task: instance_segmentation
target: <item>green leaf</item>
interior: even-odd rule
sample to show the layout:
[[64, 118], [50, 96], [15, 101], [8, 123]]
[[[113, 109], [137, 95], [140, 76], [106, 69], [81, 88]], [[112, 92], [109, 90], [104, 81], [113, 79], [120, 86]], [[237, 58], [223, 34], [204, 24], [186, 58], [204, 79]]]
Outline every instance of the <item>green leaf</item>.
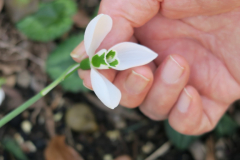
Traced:
[[28, 159], [19, 146], [14, 139], [13, 139], [9, 137], [5, 137], [2, 141], [3, 142], [1, 142], [4, 148], [15, 157], [19, 160], [28, 160]]
[[72, 17], [76, 12], [77, 10], [75, 2], [72, 0], [55, 0], [55, 1], [47, 3], [43, 3], [40, 7], [39, 9], [36, 13], [25, 18], [18, 23], [17, 24], [17, 28], [30, 39], [38, 41], [42, 41], [44, 42], [53, 40], [59, 37], [69, 30], [73, 24]]
[[[47, 60], [47, 68], [46, 66], [47, 72], [53, 80], [57, 79], [69, 66], [75, 63], [72, 59], [70, 55], [70, 54], [75, 47], [83, 40], [83, 34], [79, 34], [81, 35], [73, 36], [71, 37], [59, 45], [49, 56]], [[83, 86], [82, 81], [79, 77], [76, 71], [74, 74], [69, 77], [61, 83], [62, 87], [67, 91], [75, 92], [82, 91], [88, 91], [88, 89], [87, 89]]]
[[238, 127], [238, 125], [229, 115], [225, 114], [221, 119], [217, 125], [214, 130], [214, 133], [219, 137], [226, 136], [230, 136], [235, 132]]
[[199, 136], [190, 136], [182, 134], [174, 130], [170, 125], [167, 120], [164, 123], [166, 133], [169, 139], [172, 143], [173, 145], [179, 149], [183, 150], [188, 148], [193, 142], [199, 138]]

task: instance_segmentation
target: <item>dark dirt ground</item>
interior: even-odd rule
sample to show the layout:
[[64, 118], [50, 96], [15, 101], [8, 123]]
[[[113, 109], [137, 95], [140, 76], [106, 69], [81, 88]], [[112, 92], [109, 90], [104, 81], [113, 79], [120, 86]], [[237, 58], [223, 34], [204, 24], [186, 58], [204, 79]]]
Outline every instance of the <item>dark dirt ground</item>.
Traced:
[[[128, 155], [134, 160], [143, 160], [164, 144], [169, 141], [166, 135], [163, 122], [158, 122], [152, 121], [146, 117], [137, 109], [130, 110], [121, 107], [113, 111], [105, 108], [92, 93], [76, 93], [64, 92], [60, 85], [49, 94], [20, 115], [15, 118], [2, 128], [0, 130], [0, 140], [7, 136], [12, 138], [20, 135], [24, 140], [32, 142], [36, 149], [33, 151], [27, 147], [20, 147], [30, 160], [44, 160], [44, 152], [51, 138], [54, 134], [65, 135], [67, 144], [71, 146], [86, 160], [110, 160], [121, 155]], [[0, 77], [5, 77], [7, 81], [3, 88], [6, 94], [6, 98], [0, 108], [0, 117], [2, 117], [38, 92], [52, 81], [47, 75], [44, 68], [46, 59], [50, 51], [60, 42], [66, 37], [62, 37], [55, 41], [44, 43], [34, 42], [21, 35], [10, 21], [5, 9], [0, 14]], [[219, 145], [219, 139], [215, 138], [213, 134], [209, 133], [202, 137], [199, 141], [203, 146], [207, 160], [221, 159], [240, 160], [240, 129], [231, 136], [221, 138], [224, 144]], [[85, 103], [89, 106], [93, 113], [99, 129], [89, 133], [72, 131], [65, 122], [66, 112], [72, 106], [78, 103]], [[158, 159], [165, 160], [190, 160], [194, 159], [193, 151], [189, 150], [182, 151], [172, 146]], [[2, 146], [0, 146], [0, 160], [14, 160], [16, 159]], [[237, 103], [230, 108], [229, 112], [232, 117], [239, 113], [240, 103]], [[87, 7], [86, 2], [79, 1], [83, 9], [91, 16], [93, 9], [97, 6]], [[30, 133], [24, 132], [21, 126], [23, 121], [28, 121], [32, 126]], [[69, 34], [81, 29], [74, 25]]]

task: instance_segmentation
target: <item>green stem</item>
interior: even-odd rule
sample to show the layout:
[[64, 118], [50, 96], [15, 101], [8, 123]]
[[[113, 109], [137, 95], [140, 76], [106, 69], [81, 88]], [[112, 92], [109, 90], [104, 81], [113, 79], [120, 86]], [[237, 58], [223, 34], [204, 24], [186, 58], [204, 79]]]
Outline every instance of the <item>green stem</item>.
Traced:
[[48, 93], [61, 82], [71, 75], [74, 72], [80, 68], [81, 68], [79, 63], [75, 64], [70, 67], [58, 78], [45, 88], [36, 95], [17, 108], [16, 109], [12, 111], [0, 120], [0, 127], [1, 127], [14, 118], [25, 110], [37, 101]]

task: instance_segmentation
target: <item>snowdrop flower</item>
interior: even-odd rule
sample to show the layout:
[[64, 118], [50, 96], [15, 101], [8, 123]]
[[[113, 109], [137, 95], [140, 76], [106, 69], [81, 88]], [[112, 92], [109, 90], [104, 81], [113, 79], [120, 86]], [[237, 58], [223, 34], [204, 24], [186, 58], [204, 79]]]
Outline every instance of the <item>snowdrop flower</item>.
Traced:
[[0, 106], [5, 98], [5, 94], [2, 88], [0, 88]]
[[99, 99], [108, 107], [112, 109], [118, 106], [121, 98], [121, 93], [119, 89], [115, 86], [106, 78], [97, 71], [97, 69], [108, 69], [110, 68], [118, 70], [125, 70], [134, 67], [144, 65], [150, 62], [157, 57], [157, 54], [148, 48], [138, 44], [130, 42], [126, 42], [120, 43], [114, 46], [108, 50], [104, 49], [100, 50], [95, 54], [96, 50], [100, 45], [103, 40], [110, 31], [112, 27], [112, 20], [110, 16], [102, 14], [100, 14], [93, 19], [88, 25], [86, 29], [84, 37], [84, 42], [87, 55], [88, 53], [90, 63], [91, 71], [91, 81], [93, 90]]

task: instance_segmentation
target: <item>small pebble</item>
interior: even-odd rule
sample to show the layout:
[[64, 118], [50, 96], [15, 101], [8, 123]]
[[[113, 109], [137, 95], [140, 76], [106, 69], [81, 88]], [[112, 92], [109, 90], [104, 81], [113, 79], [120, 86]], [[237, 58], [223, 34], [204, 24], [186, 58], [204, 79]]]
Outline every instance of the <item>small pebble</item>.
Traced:
[[143, 153], [148, 154], [153, 151], [154, 147], [155, 148], [153, 143], [151, 142], [147, 142], [143, 147], [142, 145], [142, 149]]
[[67, 111], [65, 119], [66, 123], [72, 130], [80, 132], [88, 132], [92, 133], [96, 131], [97, 131], [98, 127], [97, 123], [96, 123], [94, 115], [91, 110], [89, 105], [84, 104], [76, 104]]
[[84, 149], [83, 145], [79, 144], [76, 144], [76, 148], [78, 151], [82, 151]]
[[106, 135], [111, 141], [115, 141], [119, 139], [120, 137], [120, 132], [118, 130], [114, 130], [112, 131], [107, 131]]
[[27, 134], [29, 134], [30, 133], [32, 128], [32, 124], [27, 120], [26, 120], [22, 122], [21, 125], [22, 130]]
[[150, 138], [154, 136], [155, 134], [156, 136], [156, 129], [152, 128], [154, 129], [150, 129], [146, 132], [148, 133], [146, 134], [148, 138]]
[[17, 84], [22, 87], [25, 88], [27, 88], [29, 86], [31, 79], [31, 75], [27, 72], [29, 71], [22, 71], [24, 72], [19, 72], [17, 76]]
[[[6, 78], [6, 83], [5, 84], [10, 87], [14, 87], [16, 83], [16, 75], [11, 75]], [[2, 0], [0, 0], [0, 1], [1, 1]]]
[[57, 112], [59, 113], [54, 114], [54, 121], [57, 122], [61, 120], [63, 116], [63, 113], [61, 112]]
[[223, 138], [222, 138], [218, 140], [215, 145], [215, 152], [216, 158], [220, 160], [221, 159], [226, 159], [227, 158], [226, 155], [226, 143]]
[[14, 136], [14, 138], [19, 145], [24, 143], [24, 139], [23, 138], [19, 133], [15, 133]]
[[113, 160], [113, 158], [111, 154], [107, 154], [103, 156], [103, 160]]
[[36, 152], [37, 150], [35, 145], [30, 141], [27, 141], [23, 144], [26, 145], [24, 146], [28, 148], [29, 152]]
[[122, 129], [126, 127], [127, 125], [125, 121], [122, 117], [118, 115], [114, 115], [112, 118], [116, 129]]

